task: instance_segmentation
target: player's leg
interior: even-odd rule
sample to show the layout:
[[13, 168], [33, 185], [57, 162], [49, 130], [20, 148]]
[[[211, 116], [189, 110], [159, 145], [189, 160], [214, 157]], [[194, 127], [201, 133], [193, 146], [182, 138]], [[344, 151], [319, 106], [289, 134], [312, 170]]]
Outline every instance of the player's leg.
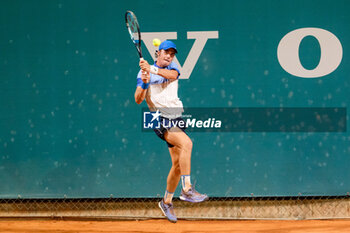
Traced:
[[167, 180], [167, 189], [164, 196], [163, 201], [159, 202], [159, 206], [164, 214], [168, 219], [170, 221], [174, 223], [178, 220], [177, 219], [173, 208], [172, 199], [177, 186], [180, 180], [181, 173], [180, 170], [179, 159], [181, 150], [173, 145], [169, 145], [169, 150], [172, 162], [172, 166], [168, 175]]
[[171, 203], [172, 199], [172, 196], [176, 189], [181, 177], [181, 171], [179, 162], [180, 154], [181, 150], [178, 147], [174, 146], [173, 147], [169, 147], [169, 151], [171, 156], [172, 164], [172, 166], [168, 175], [167, 180], [167, 192], [164, 197], [164, 202], [167, 203]]
[[192, 186], [190, 177], [191, 169], [191, 163], [192, 143], [191, 139], [183, 131], [178, 128], [172, 128], [164, 134], [164, 137], [168, 143], [172, 144], [179, 152], [179, 164], [181, 172], [182, 190], [181, 194], [180, 199], [191, 202], [201, 202], [209, 199], [207, 195], [198, 193]]
[[173, 127], [163, 135], [166, 141], [175, 147], [178, 152], [179, 158], [179, 164], [181, 171], [181, 175], [190, 175], [191, 171], [191, 160], [192, 146], [192, 142], [190, 138], [180, 129], [176, 127]]

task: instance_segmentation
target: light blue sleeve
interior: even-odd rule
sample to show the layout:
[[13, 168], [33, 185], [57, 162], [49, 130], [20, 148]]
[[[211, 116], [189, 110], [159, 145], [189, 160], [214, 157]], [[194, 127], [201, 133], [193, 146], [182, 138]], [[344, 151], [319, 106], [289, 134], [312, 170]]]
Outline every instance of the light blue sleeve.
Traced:
[[169, 70], [176, 70], [178, 73], [178, 77], [176, 78], [179, 78], [180, 74], [180, 72], [178, 66], [175, 62], [171, 62], [171, 63], [168, 67]]

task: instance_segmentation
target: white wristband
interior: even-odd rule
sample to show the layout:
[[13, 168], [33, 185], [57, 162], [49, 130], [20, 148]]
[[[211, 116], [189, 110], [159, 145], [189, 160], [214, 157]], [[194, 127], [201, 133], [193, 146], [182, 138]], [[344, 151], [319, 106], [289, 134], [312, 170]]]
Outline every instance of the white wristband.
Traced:
[[157, 75], [158, 73], [158, 68], [153, 65], [151, 65], [150, 68], [150, 73], [155, 74]]

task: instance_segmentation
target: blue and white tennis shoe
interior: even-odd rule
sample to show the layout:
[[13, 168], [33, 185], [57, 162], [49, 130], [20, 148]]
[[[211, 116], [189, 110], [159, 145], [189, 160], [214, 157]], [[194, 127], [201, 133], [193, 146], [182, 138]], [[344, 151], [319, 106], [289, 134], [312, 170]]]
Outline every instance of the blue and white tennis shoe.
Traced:
[[160, 209], [161, 209], [163, 213], [167, 218], [170, 222], [175, 223], [177, 222], [177, 218], [174, 211], [173, 206], [173, 204], [171, 203], [168, 204], [164, 203], [163, 199], [161, 199], [163, 200], [158, 203]]
[[181, 200], [190, 202], [195, 203], [197, 203], [205, 201], [209, 199], [209, 197], [205, 194], [201, 194], [197, 192], [194, 188], [195, 187], [191, 187], [188, 192], [184, 192], [184, 190], [182, 189], [180, 197]]

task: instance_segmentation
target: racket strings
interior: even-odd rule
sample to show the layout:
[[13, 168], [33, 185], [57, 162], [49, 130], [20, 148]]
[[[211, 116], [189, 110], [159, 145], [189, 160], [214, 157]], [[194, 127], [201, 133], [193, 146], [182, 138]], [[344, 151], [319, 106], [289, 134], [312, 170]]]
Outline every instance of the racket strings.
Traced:
[[126, 25], [132, 41], [134, 44], [140, 56], [140, 58], [142, 58], [141, 43], [141, 35], [139, 25], [136, 17], [133, 12], [129, 11], [127, 11], [125, 15]]
[[129, 31], [131, 38], [134, 41], [135, 45], [137, 43], [139, 43], [139, 36], [137, 24], [135, 19], [130, 15], [129, 14], [128, 19]]

